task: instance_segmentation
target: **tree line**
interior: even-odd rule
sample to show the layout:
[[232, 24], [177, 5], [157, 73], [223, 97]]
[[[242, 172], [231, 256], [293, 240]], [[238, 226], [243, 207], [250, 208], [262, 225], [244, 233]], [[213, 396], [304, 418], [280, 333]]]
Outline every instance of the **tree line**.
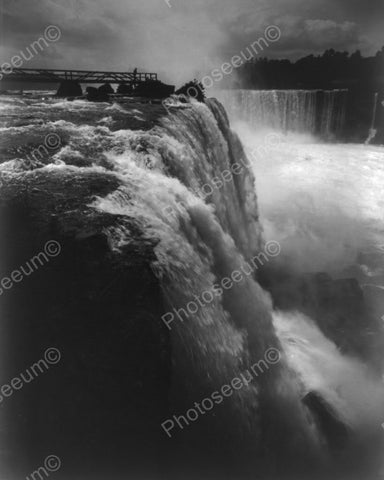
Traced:
[[384, 46], [374, 56], [364, 57], [358, 49], [352, 55], [346, 51], [340, 52], [330, 49], [326, 50], [322, 55], [309, 55], [293, 62], [287, 59], [280, 59], [256, 58], [246, 63], [238, 69], [238, 77], [236, 82], [226, 87], [261, 89], [279, 89], [300, 88], [309, 89], [314, 88], [325, 89], [346, 88], [351, 89], [364, 87], [370, 90], [382, 91], [384, 81]]

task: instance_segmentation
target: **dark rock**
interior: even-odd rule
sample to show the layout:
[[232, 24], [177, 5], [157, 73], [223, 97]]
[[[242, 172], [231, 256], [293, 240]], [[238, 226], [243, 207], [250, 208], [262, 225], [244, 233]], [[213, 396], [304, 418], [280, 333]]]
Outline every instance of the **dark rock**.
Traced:
[[205, 93], [204, 88], [202, 84], [196, 80], [190, 82], [188, 82], [175, 92], [176, 94], [184, 97], [188, 97], [193, 98], [201, 102], [204, 102], [205, 98]]
[[138, 96], [150, 98], [166, 98], [173, 94], [175, 90], [175, 86], [167, 85], [158, 80], [147, 80], [141, 83], [135, 88], [134, 92], [135, 96]]
[[116, 93], [115, 92], [112, 87], [109, 83], [106, 83], [99, 87], [98, 90], [101, 93], [112, 94]]
[[303, 403], [307, 406], [314, 416], [319, 429], [323, 434], [326, 439], [331, 450], [335, 452], [345, 447], [352, 432], [351, 428], [344, 423], [338, 416], [337, 414], [328, 402], [317, 392], [309, 392], [303, 399]]
[[132, 95], [134, 90], [133, 89], [132, 85], [128, 84], [119, 84], [117, 91], [118, 94], [127, 95]]
[[[171, 414], [168, 409], [169, 379], [169, 333], [161, 320], [164, 309], [160, 287], [150, 267], [154, 247], [141, 236], [140, 229], [133, 223], [128, 227], [126, 218], [97, 211], [89, 206], [95, 196], [104, 197], [119, 187], [119, 181], [112, 174], [81, 171], [77, 173], [37, 170], [13, 178], [2, 188], [0, 196], [0, 217], [4, 230], [1, 240], [1, 261], [0, 274], [4, 277], [42, 251], [49, 240], [59, 241], [62, 251], [1, 295], [2, 330], [7, 346], [1, 353], [2, 366], [6, 365], [5, 378], [9, 379], [44, 357], [46, 348], [57, 348], [61, 353], [61, 360], [0, 405], [5, 419], [0, 432], [1, 443], [7, 445], [7, 469], [29, 472], [52, 449], [65, 460], [66, 474], [70, 479], [82, 472], [81, 478], [94, 478], [97, 472], [114, 470], [131, 471], [140, 468], [147, 462], [150, 469], [161, 463], [168, 440], [159, 425]], [[118, 252], [110, 250], [105, 231], [126, 225], [132, 235], [132, 243]], [[147, 475], [155, 479], [155, 471]]]
[[109, 97], [108, 93], [105, 92], [98, 89], [94, 87], [87, 87], [86, 91], [87, 93], [87, 98], [89, 101], [98, 102], [107, 102], [109, 101]]
[[288, 311], [298, 310], [308, 316], [316, 322], [322, 333], [332, 340], [343, 353], [358, 356], [380, 371], [382, 359], [382, 350], [384, 346], [384, 341], [380, 321], [372, 315], [358, 281], [354, 278], [334, 279], [326, 273], [304, 274], [295, 274], [282, 268], [276, 269], [271, 266], [266, 266], [259, 274], [259, 281], [271, 294], [276, 308]]
[[75, 97], [80, 96], [83, 94], [81, 86], [78, 82], [70, 80], [66, 80], [66, 81], [61, 82], [58, 90], [56, 95], [60, 97]]

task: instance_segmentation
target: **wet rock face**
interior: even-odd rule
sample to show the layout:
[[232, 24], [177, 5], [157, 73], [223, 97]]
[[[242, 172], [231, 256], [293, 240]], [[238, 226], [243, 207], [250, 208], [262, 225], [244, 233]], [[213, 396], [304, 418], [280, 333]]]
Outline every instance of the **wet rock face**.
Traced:
[[382, 342], [381, 327], [378, 320], [369, 309], [362, 290], [357, 280], [353, 278], [335, 279], [326, 273], [305, 274], [301, 275], [279, 269], [279, 272], [269, 266], [261, 273], [260, 280], [265, 289], [271, 292], [276, 308], [289, 311], [297, 310], [314, 319], [323, 333], [336, 344], [343, 353], [357, 356], [369, 363], [379, 372], [381, 367], [381, 359], [383, 346]]
[[60, 97], [73, 97], [80, 96], [83, 94], [81, 86], [78, 82], [69, 80], [60, 83], [60, 85], [56, 95]]
[[48, 348], [60, 350], [61, 360], [42, 372], [31, 382], [2, 401], [2, 421], [6, 425], [0, 440], [9, 449], [2, 461], [11, 471], [30, 472], [50, 453], [57, 455], [66, 463], [66, 472], [87, 475], [115, 467], [130, 472], [146, 463], [157, 468], [162, 452], [163, 433], [158, 426], [168, 415], [169, 356], [170, 352], [167, 330], [160, 318], [164, 312], [159, 286], [149, 265], [153, 255], [153, 245], [141, 239], [141, 232], [134, 223], [129, 225], [133, 243], [117, 252], [111, 251], [105, 233], [106, 229], [127, 223], [127, 219], [99, 212], [89, 207], [95, 195], [104, 196], [118, 188], [118, 180], [108, 173], [47, 171], [37, 170], [16, 176], [2, 187], [0, 202], [0, 219], [3, 230], [1, 250], [1, 278], [10, 276], [42, 252], [47, 252], [47, 242], [58, 241], [59, 253], [35, 261], [32, 273], [3, 291], [1, 299], [3, 324], [2, 337], [5, 347], [2, 351], [2, 365], [6, 366], [5, 378], [10, 380], [41, 359]]
[[187, 83], [175, 92], [176, 94], [185, 97], [191, 97], [201, 102], [204, 102], [205, 98], [205, 93], [204, 88], [202, 84], [196, 80]]
[[108, 94], [113, 94], [115, 93], [111, 85], [112, 84], [107, 83], [105, 84], [104, 84], [98, 88], [99, 92], [102, 92]]
[[106, 102], [109, 100], [109, 96], [107, 92], [93, 87], [87, 87], [86, 91], [87, 93], [87, 99], [90, 101], [95, 101]]
[[129, 84], [120, 84], [117, 89], [117, 93], [120, 94], [129, 95], [133, 94], [133, 89], [131, 85]]
[[158, 80], [146, 80], [137, 86], [134, 91], [135, 96], [140, 96], [148, 98], [166, 98], [174, 93], [175, 87], [171, 85], [167, 85]]
[[86, 89], [87, 93], [87, 98], [89, 101], [104, 102], [108, 102], [109, 100], [109, 95], [115, 93], [113, 89], [110, 84], [105, 84], [97, 88], [93, 87], [89, 87]]
[[313, 414], [319, 429], [323, 434], [326, 439], [331, 450], [335, 453], [345, 447], [352, 434], [351, 429], [343, 423], [323, 397], [317, 392], [308, 392], [303, 399], [303, 403], [308, 407]]

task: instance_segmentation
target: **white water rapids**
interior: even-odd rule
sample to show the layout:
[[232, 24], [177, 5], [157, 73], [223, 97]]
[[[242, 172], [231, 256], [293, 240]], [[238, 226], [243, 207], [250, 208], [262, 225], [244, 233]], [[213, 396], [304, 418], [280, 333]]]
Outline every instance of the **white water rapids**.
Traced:
[[[365, 449], [371, 449], [384, 417], [384, 387], [376, 371], [359, 359], [341, 353], [333, 342], [324, 335], [313, 320], [299, 312], [274, 310], [270, 295], [251, 274], [227, 290], [214, 287], [264, 248], [265, 240], [279, 241], [282, 254], [269, 262], [296, 272], [328, 272], [338, 279], [353, 275], [368, 289], [379, 290], [384, 287], [383, 216], [384, 148], [371, 146], [327, 144], [301, 134], [286, 135], [287, 125], [294, 123], [296, 132], [311, 118], [311, 129], [315, 128], [313, 99], [310, 94], [305, 100], [305, 114], [298, 104], [292, 120], [292, 99], [284, 103], [283, 118], [274, 98], [263, 98], [264, 107], [272, 105], [267, 130], [258, 112], [260, 102], [252, 106], [258, 122], [237, 123], [235, 112], [243, 108], [234, 97], [233, 124], [248, 152], [248, 162], [238, 137], [229, 128], [224, 110], [217, 101], [177, 105], [150, 130], [110, 129], [117, 111], [121, 117], [128, 115], [120, 106], [97, 106], [83, 102], [31, 103], [30, 107], [47, 121], [43, 127], [37, 119], [33, 125], [3, 125], [9, 144], [20, 142], [23, 134], [35, 135], [53, 131], [67, 140], [43, 171], [66, 169], [73, 171], [108, 171], [121, 181], [121, 188], [106, 197], [93, 200], [92, 208], [124, 218], [119, 228], [106, 229], [111, 249], [118, 251], [132, 240], [131, 221], [140, 227], [144, 239], [155, 243], [153, 269], [160, 283], [168, 309], [181, 309], [205, 291], [215, 291], [214, 298], [183, 321], [176, 320], [172, 327], [173, 384], [170, 398], [185, 397], [175, 405], [180, 408], [209, 395], [263, 357], [269, 347], [280, 348], [284, 356], [278, 365], [232, 396], [217, 421], [228, 424], [228, 443], [244, 441], [262, 470], [275, 474], [300, 464], [315, 469], [318, 464], [332, 462], [332, 456], [310, 410], [303, 405], [302, 398], [311, 390], [320, 393], [340, 420], [353, 430], [357, 443], [366, 440]], [[335, 99], [326, 95], [321, 124], [325, 133], [333, 133], [341, 121], [342, 111], [335, 107]], [[20, 160], [18, 156], [2, 164], [1, 171], [4, 175], [21, 174]], [[229, 181], [223, 181], [222, 174], [238, 162], [244, 167]], [[97, 111], [102, 117], [96, 122], [85, 124]], [[137, 122], [143, 121], [144, 113], [139, 110], [133, 113]], [[375, 294], [375, 309], [382, 300]], [[383, 328], [371, 334], [383, 335]], [[62, 119], [63, 110], [69, 118]]]

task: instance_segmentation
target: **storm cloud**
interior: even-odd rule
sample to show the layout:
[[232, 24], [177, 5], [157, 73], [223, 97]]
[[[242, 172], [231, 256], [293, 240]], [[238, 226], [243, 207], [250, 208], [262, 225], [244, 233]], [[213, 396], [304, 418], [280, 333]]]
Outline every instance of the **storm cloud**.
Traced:
[[261, 55], [271, 57], [286, 57], [294, 59], [309, 53], [320, 53], [327, 48], [352, 51], [359, 49], [365, 54], [372, 54], [382, 46], [380, 23], [384, 13], [384, 2], [380, 0], [371, 0], [368, 8], [365, 0], [239, 0], [235, 2], [231, 0], [115, 0], [107, 2], [103, 0], [3, 0], [1, 20], [1, 37], [0, 60], [4, 63], [41, 36], [49, 24], [60, 28], [62, 34], [60, 40], [43, 51], [29, 62], [28, 67], [89, 68], [120, 70], [137, 69], [158, 72], [165, 81], [181, 82], [193, 76], [198, 77], [229, 58], [262, 36], [268, 25], [278, 25], [282, 34], [280, 40], [270, 45]]

